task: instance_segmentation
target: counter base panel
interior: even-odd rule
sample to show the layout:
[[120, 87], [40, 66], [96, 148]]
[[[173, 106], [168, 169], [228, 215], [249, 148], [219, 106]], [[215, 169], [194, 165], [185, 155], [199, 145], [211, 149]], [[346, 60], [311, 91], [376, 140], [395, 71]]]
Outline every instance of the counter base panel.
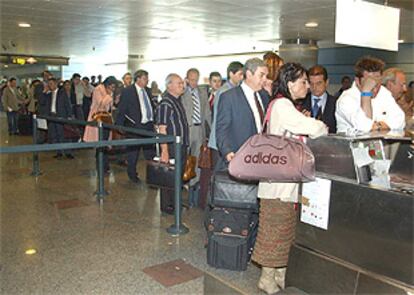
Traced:
[[357, 267], [339, 260], [324, 255], [305, 248], [296, 244], [292, 246], [289, 258], [288, 268], [286, 276], [286, 286], [293, 286], [300, 289], [309, 294], [407, 294], [407, 290], [414, 293], [414, 290], [397, 282], [388, 281], [384, 277], [369, 273]]

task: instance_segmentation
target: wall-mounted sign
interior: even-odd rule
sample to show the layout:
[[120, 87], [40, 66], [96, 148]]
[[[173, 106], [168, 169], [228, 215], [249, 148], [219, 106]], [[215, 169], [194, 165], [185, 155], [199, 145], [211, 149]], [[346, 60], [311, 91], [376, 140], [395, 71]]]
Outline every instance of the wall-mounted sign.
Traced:
[[13, 58], [12, 61], [13, 65], [14, 64], [24, 65], [26, 63], [26, 59], [22, 58]]
[[359, 46], [394, 51], [398, 51], [400, 9], [390, 7], [367, 2], [360, 0], [337, 0], [336, 5], [336, 15], [335, 38], [336, 43]]

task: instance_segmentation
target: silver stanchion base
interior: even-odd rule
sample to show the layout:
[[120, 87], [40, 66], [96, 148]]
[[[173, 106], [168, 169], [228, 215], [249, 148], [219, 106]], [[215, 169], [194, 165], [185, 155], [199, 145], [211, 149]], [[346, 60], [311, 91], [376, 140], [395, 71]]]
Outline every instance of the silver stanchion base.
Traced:
[[105, 192], [101, 193], [97, 191], [93, 194], [99, 199], [103, 199], [103, 197], [109, 195], [109, 192], [105, 190], [103, 191]]
[[174, 235], [179, 235], [186, 234], [190, 231], [189, 230], [186, 226], [182, 224], [177, 228], [178, 227], [174, 224], [167, 228], [167, 232]]
[[40, 171], [38, 172], [32, 172], [31, 171], [30, 176], [36, 176], [36, 177], [41, 175], [44, 174]]

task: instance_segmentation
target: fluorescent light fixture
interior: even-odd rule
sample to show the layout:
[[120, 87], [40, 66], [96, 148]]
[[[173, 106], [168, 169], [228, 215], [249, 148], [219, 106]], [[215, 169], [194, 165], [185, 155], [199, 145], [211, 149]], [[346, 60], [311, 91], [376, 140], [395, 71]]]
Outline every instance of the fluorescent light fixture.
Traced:
[[318, 23], [316, 22], [309, 22], [305, 24], [305, 27], [312, 28], [318, 27]]
[[398, 43], [404, 43], [406, 41], [402, 39], [400, 39], [399, 38]]
[[27, 23], [19, 23], [18, 26], [23, 28], [27, 28], [31, 27], [31, 24]]
[[26, 61], [27, 63], [32, 64], [36, 63], [37, 61], [35, 58], [31, 57], [29, 57]]

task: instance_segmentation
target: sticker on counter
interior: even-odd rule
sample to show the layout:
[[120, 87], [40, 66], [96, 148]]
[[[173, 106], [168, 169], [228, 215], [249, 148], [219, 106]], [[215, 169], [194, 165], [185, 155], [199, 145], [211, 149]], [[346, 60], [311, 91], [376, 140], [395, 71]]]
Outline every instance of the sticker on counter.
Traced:
[[331, 180], [316, 177], [315, 181], [303, 184], [302, 189], [301, 204], [302, 202], [301, 211], [301, 222], [303, 222], [326, 230], [328, 229], [329, 215], [329, 210], [331, 187]]

